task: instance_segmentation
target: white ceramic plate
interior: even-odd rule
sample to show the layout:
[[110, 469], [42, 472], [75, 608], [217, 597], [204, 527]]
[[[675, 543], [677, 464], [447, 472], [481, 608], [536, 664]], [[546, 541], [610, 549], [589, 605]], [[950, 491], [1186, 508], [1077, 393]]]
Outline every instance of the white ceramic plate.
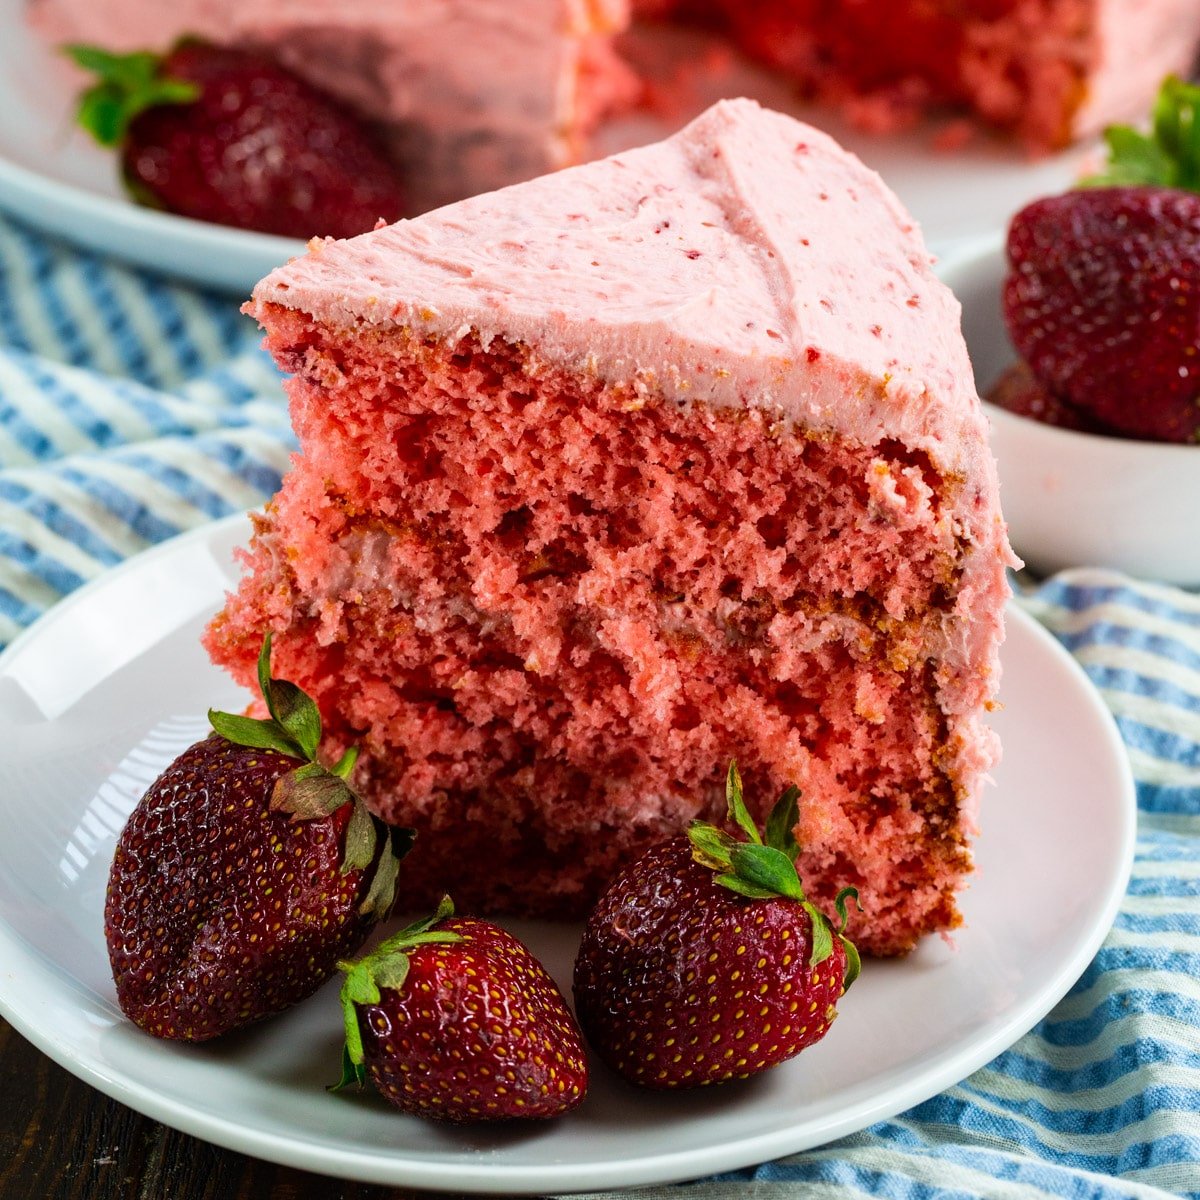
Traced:
[[[232, 580], [231, 551], [248, 533], [240, 517], [174, 540], [113, 571], [54, 609], [0, 658], [0, 1012], [51, 1057], [113, 1097], [167, 1124], [245, 1153], [328, 1174], [387, 1184], [493, 1193], [567, 1191], [651, 1184], [749, 1165], [826, 1142], [921, 1102], [990, 1060], [1042, 1017], [1085, 969], [1109, 927], [1128, 879], [1134, 832], [1134, 798], [1123, 748], [1109, 714], [1070, 657], [1024, 614], [1013, 610], [1005, 652], [1004, 709], [995, 716], [1007, 753], [986, 801], [976, 880], [963, 901], [966, 923], [955, 950], [933, 939], [904, 961], [868, 962], [828, 1038], [793, 1062], [747, 1084], [683, 1095], [640, 1094], [598, 1069], [586, 1104], [564, 1120], [517, 1129], [445, 1129], [402, 1116], [374, 1097], [341, 1098], [324, 1092], [339, 1064], [340, 1018], [333, 984], [282, 1018], [201, 1049], [153, 1041], [122, 1019], [115, 1005], [102, 934], [103, 891], [115, 836], [137, 796], [172, 755], [204, 732], [200, 716], [209, 705], [235, 706], [240, 693], [205, 660], [197, 635]], [[563, 985], [569, 982], [578, 928], [512, 921]]]
[[[1138, 577], [1189, 587], [1200, 586], [1200, 543], [1195, 515], [1200, 509], [1200, 446], [1146, 442], [1063, 430], [985, 403], [991, 427], [991, 443], [998, 462], [1002, 503], [1014, 548], [1032, 570], [1043, 575], [1072, 567], [1108, 566]], [[1001, 306], [1001, 289], [1006, 270], [1003, 251], [998, 239], [987, 239], [973, 250], [952, 256], [939, 265], [939, 273], [963, 303], [963, 327], [981, 395], [986, 395], [999, 376], [1017, 357], [1006, 333]]]
[[[98, 148], [72, 124], [77, 76], [27, 26], [22, 16], [26, 0], [0, 0], [0, 206], [39, 228], [95, 250], [207, 285], [245, 293], [272, 268], [303, 249], [301, 242], [221, 227], [137, 207], [125, 197], [118, 183], [113, 154]], [[934, 149], [932, 129], [892, 138], [872, 137], [850, 129], [827, 111], [801, 110], [788, 88], [764, 72], [743, 66], [730, 56], [730, 65], [696, 87], [693, 71], [691, 98], [671, 120], [677, 125], [719, 95], [751, 94], [769, 105], [807, 117], [830, 130], [885, 176], [924, 227], [931, 246], [941, 253], [974, 236], [1001, 228], [1011, 212], [1034, 196], [1062, 189], [1078, 172], [1079, 151], [1033, 162], [1017, 147], [981, 136], [972, 145], [951, 154]], [[599, 155], [664, 136], [671, 128], [662, 120], [637, 119], [616, 123], [602, 131], [594, 150]], [[696, 55], [687, 35], [678, 35], [664, 51], [668, 56]], [[668, 68], [658, 56], [662, 34], [653, 33], [656, 77]]]

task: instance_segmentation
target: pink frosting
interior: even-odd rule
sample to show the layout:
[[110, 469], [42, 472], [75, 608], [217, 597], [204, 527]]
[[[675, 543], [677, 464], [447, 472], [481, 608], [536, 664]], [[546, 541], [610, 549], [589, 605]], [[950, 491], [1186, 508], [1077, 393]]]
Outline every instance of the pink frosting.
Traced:
[[880, 178], [821, 132], [745, 100], [721, 101], [668, 141], [469, 200], [350, 240], [313, 242], [309, 253], [274, 271], [256, 287], [251, 312], [276, 303], [337, 327], [400, 327], [451, 342], [466, 335], [528, 343], [543, 361], [629, 389], [631, 408], [651, 393], [688, 405], [762, 408], [785, 420], [872, 446], [887, 438], [925, 452], [941, 472], [967, 481], [937, 517], [942, 540], [966, 544], [956, 618], [946, 621], [937, 646], [942, 710], [962, 719], [953, 753], [968, 783], [967, 794], [995, 756], [994, 741], [980, 719], [983, 703], [995, 693], [1008, 549], [985, 422], [961, 334], [957, 300], [933, 275], [921, 235]]
[[661, 143], [483, 196], [348, 241], [314, 241], [308, 254], [276, 270], [255, 288], [255, 301], [285, 304], [336, 324], [401, 325], [450, 340], [470, 332], [528, 342], [550, 361], [618, 383], [718, 406], [755, 404], [812, 428], [823, 428], [872, 444], [883, 436], [900, 436], [949, 470], [981, 471], [985, 425], [959, 328], [960, 306], [933, 274], [921, 234], [879, 177], [822, 132], [745, 100], [721, 101], [675, 136]]

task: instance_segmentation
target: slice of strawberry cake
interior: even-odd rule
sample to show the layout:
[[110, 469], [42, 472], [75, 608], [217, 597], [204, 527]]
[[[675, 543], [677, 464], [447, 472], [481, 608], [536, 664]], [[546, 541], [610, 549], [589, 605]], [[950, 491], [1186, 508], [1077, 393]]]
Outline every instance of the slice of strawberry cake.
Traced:
[[696, 817], [722, 815], [725, 768], [736, 755], [751, 795], [766, 804], [791, 780], [803, 790], [798, 830], [808, 891], [826, 905], [847, 884], [863, 896], [854, 937], [875, 953], [906, 952], [922, 934], [956, 926], [979, 790], [998, 749], [983, 719], [997, 685], [1008, 550], [985, 428], [951, 293], [933, 277], [920, 235], [881, 180], [822, 133], [744, 100], [721, 102], [671, 139], [343, 241], [322, 242], [260, 282], [250, 306], [285, 372], [302, 452], [256, 527], [241, 585], [206, 634], [212, 657], [249, 685], [265, 629], [275, 631], [275, 674], [293, 679], [318, 699], [334, 751], [353, 740], [364, 748], [356, 780], [379, 813], [420, 832], [403, 880], [413, 903], [450, 890], [463, 908], [554, 915], [579, 913], [619, 865]]

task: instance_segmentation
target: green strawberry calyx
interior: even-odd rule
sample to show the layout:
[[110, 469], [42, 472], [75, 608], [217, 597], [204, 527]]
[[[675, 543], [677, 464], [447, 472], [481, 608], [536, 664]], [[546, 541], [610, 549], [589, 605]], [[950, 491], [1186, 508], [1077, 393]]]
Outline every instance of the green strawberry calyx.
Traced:
[[1126, 125], [1112, 125], [1105, 130], [1104, 136], [1109, 152], [1109, 162], [1105, 170], [1082, 181], [1083, 186], [1164, 186], [1200, 192], [1200, 88], [1171, 75], [1164, 80], [1153, 107], [1151, 129], [1148, 134]]
[[115, 147], [124, 142], [130, 123], [141, 113], [157, 106], [192, 103], [199, 98], [201, 89], [196, 83], [164, 75], [162, 57], [148, 51], [114, 54], [93, 46], [74, 44], [63, 47], [64, 51], [79, 67], [96, 75], [98, 80], [81, 93], [77, 113], [77, 122], [102, 146]]
[[836, 931], [824, 914], [808, 900], [795, 866], [800, 847], [793, 832], [798, 821], [799, 788], [789, 785], [771, 810], [762, 834], [745, 805], [741, 778], [736, 762], [731, 760], [726, 779], [726, 796], [729, 822], [741, 830], [747, 840], [739, 840], [708, 822], [694, 820], [687, 831], [694, 861], [717, 872], [716, 883], [750, 899], [786, 898], [798, 902], [811, 919], [812, 943], [809, 965], [814, 967], [832, 955], [834, 936], [841, 941], [847, 958], [843, 988], [848, 990], [861, 971], [861, 960], [856, 948], [844, 932], [847, 921], [846, 901], [849, 897], [859, 902], [856, 888], [844, 887], [834, 900], [840, 923]]
[[389, 915], [394, 901], [400, 861], [408, 852], [415, 836], [413, 830], [387, 826], [370, 812], [363, 800], [346, 781], [358, 758], [358, 747], [351, 746], [332, 767], [327, 768], [316, 759], [323, 729], [317, 704], [296, 684], [270, 676], [271, 633], [265, 634], [257, 665], [259, 688], [270, 716], [262, 719], [210, 709], [207, 717], [214, 731], [231, 743], [248, 748], [270, 750], [302, 760], [302, 765], [277, 779], [269, 803], [273, 811], [286, 813], [295, 821], [327, 818], [347, 804], [353, 805], [346, 831], [341, 870], [344, 876], [353, 870], [367, 871], [378, 856], [378, 863], [359, 910], [363, 916], [381, 919]]
[[465, 941], [461, 934], [433, 927], [454, 914], [454, 904], [448, 895], [443, 897], [435, 913], [408, 926], [386, 939], [367, 955], [355, 961], [340, 961], [337, 966], [345, 975], [340, 992], [345, 1031], [341, 1079], [328, 1090], [339, 1091], [352, 1085], [362, 1088], [366, 1079], [363, 1044], [357, 1006], [380, 1004], [383, 989], [400, 989], [404, 985], [410, 966], [408, 951], [418, 946], [433, 943], [450, 944]]

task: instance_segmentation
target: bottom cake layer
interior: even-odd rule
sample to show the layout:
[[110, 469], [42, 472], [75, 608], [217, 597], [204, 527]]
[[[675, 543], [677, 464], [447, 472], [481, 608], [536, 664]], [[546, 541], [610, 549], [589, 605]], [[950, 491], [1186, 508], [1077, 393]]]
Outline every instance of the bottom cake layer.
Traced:
[[263, 632], [275, 630], [275, 673], [297, 681], [319, 700], [333, 753], [354, 740], [364, 749], [355, 781], [382, 816], [418, 829], [418, 844], [403, 870], [403, 902], [422, 905], [448, 889], [463, 910], [569, 916], [582, 912], [618, 866], [697, 816], [720, 816], [725, 767], [736, 756], [760, 816], [789, 781], [801, 786], [802, 871], [813, 898], [827, 906], [841, 886], [858, 886], [864, 911], [852, 930], [868, 952], [903, 953], [923, 934], [958, 924], [955, 895], [969, 869], [969, 811], [993, 747], [977, 718], [989, 685], [963, 657], [962, 557], [972, 552], [943, 511], [959, 484], [898, 443], [869, 446], [797, 431], [755, 411], [714, 411], [644, 398], [551, 368], [509, 343], [425, 345], [404, 334], [331, 330], [283, 308], [269, 314], [270, 348], [293, 369], [293, 416], [304, 452], [257, 528], [242, 584], [206, 637], [212, 656], [249, 686]]

